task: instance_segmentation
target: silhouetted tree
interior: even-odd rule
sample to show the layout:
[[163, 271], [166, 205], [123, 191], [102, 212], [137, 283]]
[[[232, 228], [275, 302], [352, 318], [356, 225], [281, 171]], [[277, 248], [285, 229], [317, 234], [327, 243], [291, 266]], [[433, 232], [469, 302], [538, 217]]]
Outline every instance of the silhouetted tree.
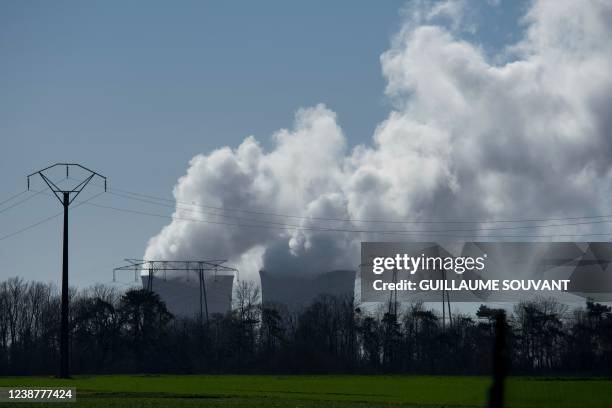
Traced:
[[168, 325], [173, 316], [168, 311], [164, 303], [156, 293], [143, 289], [130, 289], [120, 299], [118, 311], [126, 347], [131, 351], [138, 371], [158, 371], [164, 363], [164, 355], [161, 351], [163, 346], [166, 341]]

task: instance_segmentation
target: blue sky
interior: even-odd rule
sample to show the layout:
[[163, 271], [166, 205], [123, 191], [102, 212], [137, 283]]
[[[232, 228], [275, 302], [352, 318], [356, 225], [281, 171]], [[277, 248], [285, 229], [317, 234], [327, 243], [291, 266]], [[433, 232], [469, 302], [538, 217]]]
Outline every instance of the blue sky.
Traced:
[[[1, 201], [25, 188], [25, 175], [55, 162], [76, 161], [107, 175], [110, 186], [169, 198], [177, 178], [184, 174], [190, 157], [225, 145], [236, 146], [248, 135], [256, 135], [265, 145], [273, 131], [291, 126], [295, 110], [322, 102], [335, 111], [350, 145], [369, 142], [376, 125], [386, 117], [391, 107], [384, 95], [385, 82], [381, 74], [379, 58], [400, 26], [405, 1], [220, 2], [104, 1], [81, 2], [5, 1], [0, 3], [0, 166]], [[113, 267], [121, 264], [124, 257], [141, 257], [147, 240], [168, 222], [82, 206], [71, 215], [71, 284], [80, 286], [111, 281]], [[61, 259], [61, 218], [0, 241], [0, 280], [13, 276], [59, 282]], [[495, 7], [484, 1], [470, 3], [471, 18], [478, 30], [461, 34], [494, 56], [519, 36], [517, 21], [525, 5], [508, 0]], [[61, 211], [57, 201], [41, 194], [10, 210], [0, 205], [0, 237]], [[103, 197], [100, 203], [117, 204], [116, 198]], [[95, 185], [86, 194], [98, 193]]]

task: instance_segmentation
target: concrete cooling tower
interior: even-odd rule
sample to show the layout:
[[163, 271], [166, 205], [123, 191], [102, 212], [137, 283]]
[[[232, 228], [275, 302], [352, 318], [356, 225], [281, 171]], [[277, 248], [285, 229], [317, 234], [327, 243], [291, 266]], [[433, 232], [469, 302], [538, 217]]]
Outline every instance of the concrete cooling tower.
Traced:
[[[167, 308], [175, 317], [194, 318], [199, 318], [200, 308], [200, 298], [199, 283], [197, 279], [185, 280], [187, 279], [171, 279], [165, 280], [157, 276], [153, 279], [152, 286], [152, 290], [159, 295], [166, 304]], [[230, 275], [221, 275], [217, 276], [206, 276], [204, 279], [206, 290], [206, 296], [209, 316], [216, 313], [224, 314], [231, 310], [232, 294], [234, 276]], [[143, 288], [149, 288], [149, 275], [141, 276]]]
[[343, 270], [339, 270], [327, 272], [312, 276], [295, 276], [290, 274], [274, 273], [262, 270], [260, 272], [262, 299], [263, 303], [282, 304], [293, 309], [308, 306], [318, 295], [347, 296], [351, 298], [354, 296], [355, 276], [355, 271]]

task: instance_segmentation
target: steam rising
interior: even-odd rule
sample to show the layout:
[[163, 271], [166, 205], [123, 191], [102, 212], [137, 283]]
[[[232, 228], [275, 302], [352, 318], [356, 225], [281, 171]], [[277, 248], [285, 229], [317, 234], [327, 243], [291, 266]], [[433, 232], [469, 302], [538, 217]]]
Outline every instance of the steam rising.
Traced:
[[[400, 240], [408, 238], [344, 232], [334, 233], [293, 228], [278, 229], [279, 224], [346, 229], [449, 229], [449, 225], [394, 225], [320, 220], [311, 217], [342, 219], [474, 219], [483, 220], [564, 216], [610, 212], [609, 189], [612, 159], [612, 3], [605, 1], [535, 1], [525, 16], [523, 38], [494, 59], [507, 61], [496, 65], [478, 46], [460, 38], [464, 8], [460, 2], [447, 2], [428, 7], [416, 6], [407, 11], [404, 25], [380, 60], [387, 86], [385, 92], [393, 106], [388, 118], [377, 126], [371, 144], [349, 148], [334, 111], [322, 104], [298, 110], [292, 127], [272, 134], [273, 147], [268, 152], [250, 135], [236, 148], [225, 147], [195, 156], [173, 190], [177, 203], [174, 217], [237, 224], [241, 226], [174, 220], [149, 241], [144, 258], [159, 259], [192, 259], [225, 256], [247, 276], [254, 277], [260, 268], [287, 273], [304, 273], [357, 268], [359, 244], [362, 240]], [[202, 214], [180, 202], [217, 207]], [[305, 218], [286, 218], [258, 213], [292, 214]], [[586, 227], [571, 227], [564, 232], [584, 232]], [[269, 228], [254, 228], [252, 224], [267, 224]]]

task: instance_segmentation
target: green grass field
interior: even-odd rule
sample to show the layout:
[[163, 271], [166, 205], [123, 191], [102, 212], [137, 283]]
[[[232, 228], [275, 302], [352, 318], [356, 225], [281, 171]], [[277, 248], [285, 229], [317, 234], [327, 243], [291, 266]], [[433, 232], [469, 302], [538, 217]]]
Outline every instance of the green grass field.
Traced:
[[[51, 406], [86, 407], [254, 407], [365, 407], [392, 406], [421, 407], [484, 407], [490, 379], [483, 377], [457, 376], [238, 376], [80, 376], [70, 380], [40, 377], [0, 377], [0, 387], [68, 386], [77, 388], [77, 403], [55, 404]], [[612, 407], [612, 380], [594, 379], [568, 379], [512, 378], [507, 383], [507, 407]], [[19, 403], [19, 407], [34, 406], [41, 407], [40, 403]]]

